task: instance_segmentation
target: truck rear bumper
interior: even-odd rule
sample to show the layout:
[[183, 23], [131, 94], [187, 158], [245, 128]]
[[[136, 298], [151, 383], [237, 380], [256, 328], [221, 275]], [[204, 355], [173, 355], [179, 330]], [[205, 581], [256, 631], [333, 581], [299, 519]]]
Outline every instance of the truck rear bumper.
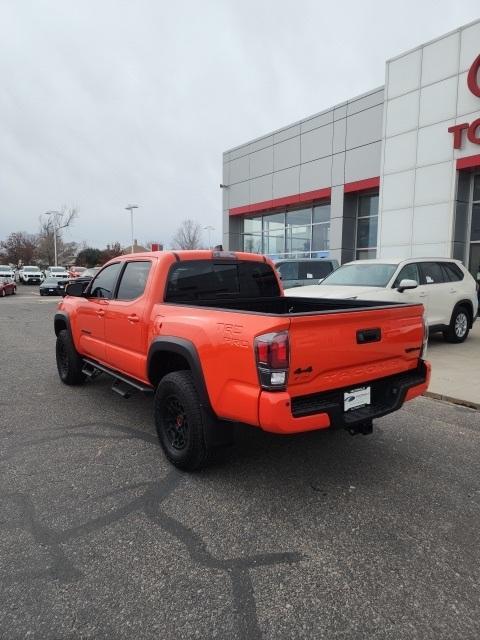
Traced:
[[259, 422], [262, 430], [285, 434], [340, 427], [348, 428], [360, 423], [384, 416], [400, 408], [406, 400], [410, 400], [424, 393], [428, 387], [431, 369], [430, 363], [420, 360], [417, 368], [406, 372], [366, 382], [355, 387], [371, 386], [371, 405], [345, 412], [343, 408], [344, 400], [344, 393], [350, 391], [352, 386], [325, 392], [292, 398], [287, 392], [262, 392], [259, 403]]

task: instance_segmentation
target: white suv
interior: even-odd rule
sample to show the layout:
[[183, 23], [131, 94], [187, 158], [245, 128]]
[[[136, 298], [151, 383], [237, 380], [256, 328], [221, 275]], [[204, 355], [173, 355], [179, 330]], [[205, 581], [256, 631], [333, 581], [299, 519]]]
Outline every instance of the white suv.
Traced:
[[424, 305], [430, 332], [441, 331], [448, 342], [464, 342], [478, 314], [478, 285], [472, 276], [459, 261], [446, 258], [412, 258], [410, 259], [386, 259], [364, 260], [347, 263], [325, 278], [320, 284], [286, 290], [285, 295], [291, 297], [310, 297], [344, 299], [355, 299], [419, 303]]
[[4, 278], [8, 278], [15, 279], [15, 274], [13, 269], [8, 265], [0, 265], [0, 279]]
[[27, 284], [31, 283], [35, 284], [39, 284], [44, 281], [44, 276], [38, 266], [32, 266], [28, 265], [22, 267], [19, 271], [19, 281], [23, 284]]
[[69, 279], [69, 273], [64, 267], [50, 266], [45, 272], [45, 277], [48, 278], [65, 279]]

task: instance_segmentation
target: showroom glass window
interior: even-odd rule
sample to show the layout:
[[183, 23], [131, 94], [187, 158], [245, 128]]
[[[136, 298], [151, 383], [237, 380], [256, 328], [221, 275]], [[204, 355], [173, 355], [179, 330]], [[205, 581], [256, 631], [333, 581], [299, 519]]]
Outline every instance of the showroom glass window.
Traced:
[[327, 257], [329, 248], [330, 218], [330, 203], [315, 203], [301, 208], [290, 208], [271, 214], [266, 214], [245, 219], [243, 233], [243, 250], [258, 253], [264, 253], [274, 259], [287, 258], [294, 258]]
[[286, 253], [295, 255], [299, 257], [309, 256], [311, 249], [311, 230], [312, 208], [310, 207], [305, 209], [290, 211], [286, 212]]
[[330, 222], [331, 210], [330, 203], [313, 206], [312, 233], [312, 252], [322, 251], [323, 252], [329, 250], [330, 233]]
[[263, 216], [263, 253], [274, 256], [282, 255], [285, 250], [285, 212]]
[[376, 258], [377, 241], [379, 195], [375, 194], [360, 195], [358, 199], [357, 217], [356, 240], [356, 259]]
[[471, 211], [470, 234], [470, 243], [469, 270], [476, 281], [480, 283], [480, 173], [474, 175], [472, 179], [472, 202]]
[[244, 220], [243, 250], [252, 253], [262, 253], [262, 219], [261, 216]]

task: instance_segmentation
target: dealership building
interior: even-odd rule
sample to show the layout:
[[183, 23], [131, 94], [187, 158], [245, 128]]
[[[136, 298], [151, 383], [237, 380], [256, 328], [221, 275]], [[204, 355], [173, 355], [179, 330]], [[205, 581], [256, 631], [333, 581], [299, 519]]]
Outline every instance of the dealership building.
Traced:
[[452, 257], [462, 260], [477, 278], [480, 271], [480, 19], [387, 61], [385, 85], [225, 152], [223, 156], [223, 242], [230, 250], [242, 250], [264, 253], [275, 259], [282, 257], [332, 257], [342, 262], [373, 257]]

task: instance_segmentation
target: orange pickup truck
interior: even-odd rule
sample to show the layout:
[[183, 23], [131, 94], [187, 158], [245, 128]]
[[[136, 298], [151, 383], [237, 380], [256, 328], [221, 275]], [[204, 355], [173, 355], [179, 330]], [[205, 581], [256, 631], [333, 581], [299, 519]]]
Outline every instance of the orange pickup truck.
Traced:
[[372, 420], [401, 408], [403, 402], [424, 393], [429, 383], [430, 365], [424, 360], [427, 337], [422, 305], [341, 300], [285, 297], [273, 263], [263, 256], [237, 252], [211, 251], [180, 251], [131, 254], [112, 259], [90, 282], [70, 283], [54, 317], [57, 367], [61, 381], [72, 386], [103, 373], [113, 376], [113, 389], [126, 398], [134, 390], [154, 394], [154, 416], [160, 443], [168, 460], [187, 471], [203, 466], [214, 448], [230, 441], [233, 423], [243, 423], [281, 434], [342, 427], [353, 433], [371, 433]]

